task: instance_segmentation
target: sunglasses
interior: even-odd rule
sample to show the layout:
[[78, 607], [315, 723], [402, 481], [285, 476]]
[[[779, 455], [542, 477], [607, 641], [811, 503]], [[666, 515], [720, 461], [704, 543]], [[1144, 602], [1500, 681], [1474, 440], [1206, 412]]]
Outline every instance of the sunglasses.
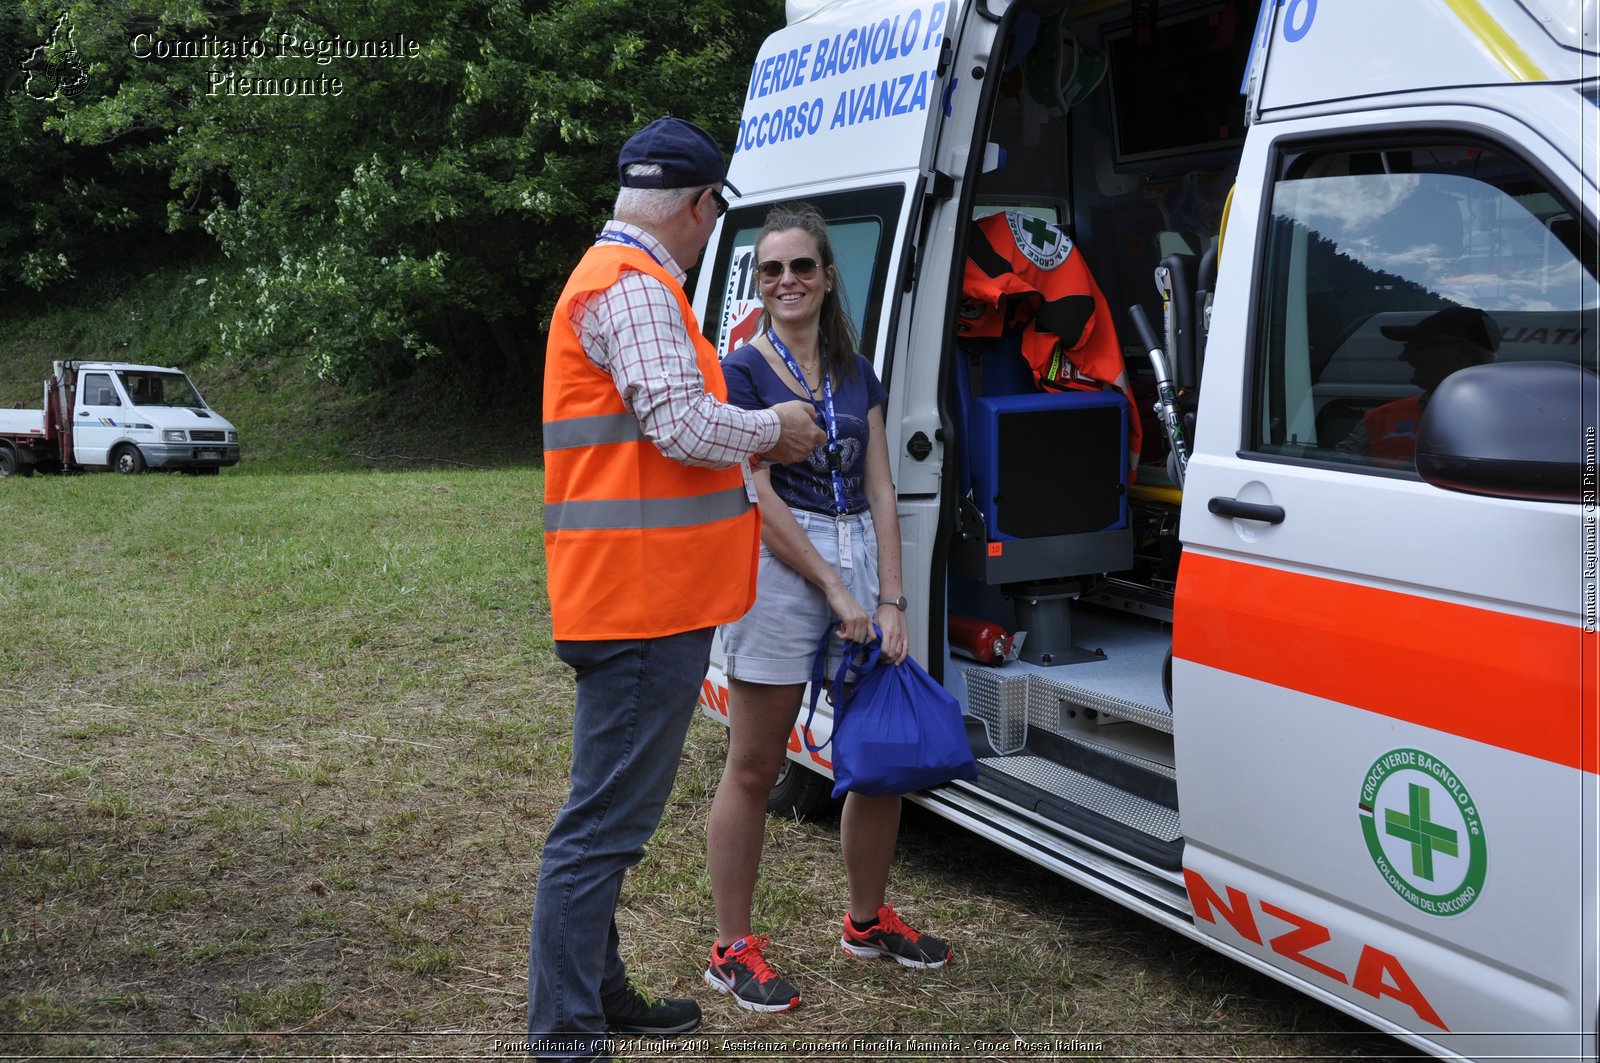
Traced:
[[819, 265], [816, 259], [809, 257], [797, 257], [786, 262], [782, 260], [767, 260], [757, 264], [756, 270], [763, 281], [774, 282], [782, 279], [786, 266], [797, 280], [807, 280], [815, 274]]
[[711, 193], [715, 204], [717, 217], [722, 217], [728, 210], [730, 205], [721, 192], [715, 188], [706, 189]]

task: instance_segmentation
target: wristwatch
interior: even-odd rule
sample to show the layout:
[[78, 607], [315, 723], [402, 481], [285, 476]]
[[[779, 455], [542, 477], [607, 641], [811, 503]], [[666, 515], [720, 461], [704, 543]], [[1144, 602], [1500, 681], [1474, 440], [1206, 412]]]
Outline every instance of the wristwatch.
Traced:
[[878, 606], [894, 606], [902, 612], [906, 612], [908, 605], [907, 597], [903, 595], [891, 600], [879, 600]]

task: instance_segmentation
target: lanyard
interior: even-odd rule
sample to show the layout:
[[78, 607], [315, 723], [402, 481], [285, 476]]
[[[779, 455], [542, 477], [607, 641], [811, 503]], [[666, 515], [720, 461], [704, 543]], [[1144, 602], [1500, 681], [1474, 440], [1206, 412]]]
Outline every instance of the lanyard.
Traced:
[[[824, 399], [823, 409], [827, 441], [825, 449], [826, 459], [831, 476], [836, 518], [850, 513], [842, 473], [842, 462], [831, 380], [831, 376], [824, 363], [822, 385]], [[769, 341], [814, 404], [817, 399], [805, 379], [803, 372], [792, 354], [770, 327], [766, 334]]]
[[659, 265], [664, 265], [651, 248], [641, 241], [627, 233], [617, 230], [608, 230], [596, 235], [596, 242], [610, 242], [626, 244], [644, 251]]

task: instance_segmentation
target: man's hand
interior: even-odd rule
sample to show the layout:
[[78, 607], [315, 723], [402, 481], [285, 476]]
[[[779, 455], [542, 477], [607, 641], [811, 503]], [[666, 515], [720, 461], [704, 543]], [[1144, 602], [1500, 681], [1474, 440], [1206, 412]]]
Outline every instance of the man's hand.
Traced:
[[792, 463], [800, 460], [812, 450], [826, 441], [826, 434], [817, 423], [815, 410], [811, 403], [803, 400], [793, 400], [770, 407], [780, 417], [780, 438], [771, 450], [759, 456], [762, 462], [780, 464]]

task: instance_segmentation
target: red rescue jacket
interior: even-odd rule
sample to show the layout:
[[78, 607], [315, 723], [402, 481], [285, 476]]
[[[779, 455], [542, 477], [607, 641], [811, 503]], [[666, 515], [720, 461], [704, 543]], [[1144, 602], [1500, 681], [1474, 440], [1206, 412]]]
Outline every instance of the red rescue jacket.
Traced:
[[1072, 240], [1055, 224], [1013, 211], [986, 216], [975, 224], [965, 266], [958, 334], [971, 337], [993, 337], [1021, 330], [1021, 350], [1041, 388], [1097, 390], [1111, 387], [1123, 392], [1129, 403], [1130, 469], [1136, 464], [1142, 445], [1141, 419], [1133, 398], [1121, 347], [1104, 297]]

